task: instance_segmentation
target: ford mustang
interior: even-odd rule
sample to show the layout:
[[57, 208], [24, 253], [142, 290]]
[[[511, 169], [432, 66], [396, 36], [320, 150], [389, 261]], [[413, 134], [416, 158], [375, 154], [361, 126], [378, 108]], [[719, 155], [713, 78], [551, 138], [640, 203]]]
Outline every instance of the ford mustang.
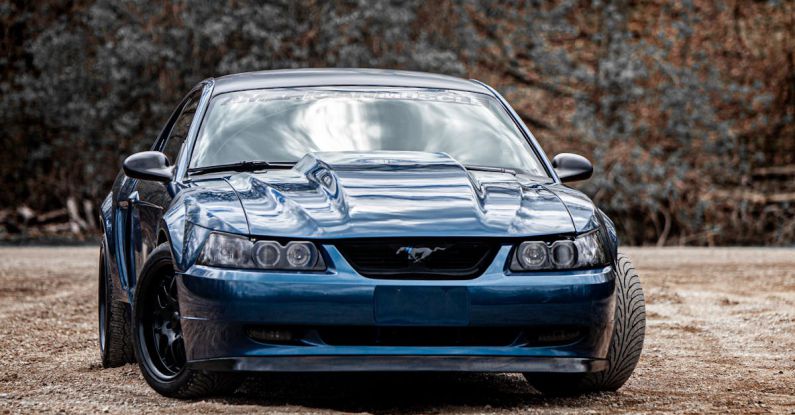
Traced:
[[574, 394], [618, 389], [628, 380], [640, 357], [645, 327], [644, 299], [638, 276], [627, 257], [619, 253], [615, 224], [582, 193], [563, 184], [591, 177], [593, 166], [581, 156], [564, 152], [549, 160], [529, 130], [501, 95], [482, 82], [419, 72], [349, 69], [250, 72], [205, 80], [194, 87], [177, 106], [149, 151], [129, 155], [101, 208], [102, 235], [99, 270], [99, 341], [103, 366], [110, 367], [137, 361], [145, 380], [162, 395], [189, 398], [235, 389], [241, 372], [406, 371], [522, 372], [532, 386], [547, 394]]

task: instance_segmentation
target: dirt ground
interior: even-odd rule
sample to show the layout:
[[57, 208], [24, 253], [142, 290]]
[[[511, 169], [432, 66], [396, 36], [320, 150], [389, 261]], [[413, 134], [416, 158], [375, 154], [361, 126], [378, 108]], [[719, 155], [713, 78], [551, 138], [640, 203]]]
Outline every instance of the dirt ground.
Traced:
[[331, 412], [412, 413], [525, 413], [683, 412], [784, 413], [795, 414], [795, 249], [627, 249], [633, 259], [645, 286], [648, 322], [646, 344], [636, 373], [620, 391], [576, 398], [550, 398], [539, 395], [516, 374], [386, 374], [272, 375], [252, 377], [232, 396], [193, 402], [162, 398], [145, 384], [135, 364], [115, 369], [101, 369], [96, 336], [96, 267], [98, 250], [93, 248], [1, 248], [0, 253], [0, 413], [34, 412], [235, 413], [327, 413]]

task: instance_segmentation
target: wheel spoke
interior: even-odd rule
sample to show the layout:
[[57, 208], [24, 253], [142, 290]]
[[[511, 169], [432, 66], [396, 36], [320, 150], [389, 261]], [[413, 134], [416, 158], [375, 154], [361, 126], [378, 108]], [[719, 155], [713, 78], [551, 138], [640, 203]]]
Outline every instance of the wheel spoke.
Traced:
[[162, 353], [168, 345], [168, 340], [166, 336], [162, 333], [160, 329], [154, 331], [155, 348], [158, 354], [162, 354]]
[[180, 334], [179, 337], [175, 339], [174, 344], [173, 342], [172, 348], [177, 366], [181, 368], [183, 363], [186, 359], [185, 354], [184, 340]]
[[163, 281], [160, 286], [158, 290], [157, 297], [158, 304], [162, 308], [175, 308], [177, 303], [176, 298], [172, 294], [171, 290], [167, 282]]
[[148, 327], [147, 331], [151, 336], [147, 343], [151, 345], [148, 354], [158, 370], [166, 377], [174, 376], [181, 371], [185, 363], [185, 348], [179, 320], [179, 308], [177, 300], [177, 283], [174, 274], [163, 274], [159, 280], [152, 282], [147, 291], [147, 295], [151, 309], [147, 321]]
[[172, 366], [178, 370], [181, 365], [180, 363], [182, 360], [180, 356], [180, 352], [181, 348], [180, 345], [182, 344], [181, 339], [173, 339], [169, 346], [169, 353], [172, 360]]
[[159, 285], [155, 294], [155, 299], [159, 308], [162, 309], [166, 309], [168, 306], [168, 302], [166, 297], [164, 288], [161, 283], [160, 287]]
[[178, 303], [177, 302], [177, 292], [176, 277], [172, 276], [170, 280], [169, 286], [168, 289], [168, 297], [172, 305], [176, 308]]

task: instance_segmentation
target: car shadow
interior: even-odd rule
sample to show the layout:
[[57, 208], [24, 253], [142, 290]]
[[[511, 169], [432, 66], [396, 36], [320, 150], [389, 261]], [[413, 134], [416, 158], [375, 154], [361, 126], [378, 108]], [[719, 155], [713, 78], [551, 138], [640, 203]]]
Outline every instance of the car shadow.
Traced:
[[535, 391], [519, 374], [442, 373], [323, 373], [319, 374], [259, 374], [248, 377], [245, 383], [232, 395], [216, 398], [215, 401], [233, 405], [299, 406], [317, 409], [351, 412], [392, 413], [425, 413], [442, 411], [449, 408], [470, 409], [501, 410], [553, 405], [575, 407], [588, 401], [584, 397], [558, 398], [544, 396]]

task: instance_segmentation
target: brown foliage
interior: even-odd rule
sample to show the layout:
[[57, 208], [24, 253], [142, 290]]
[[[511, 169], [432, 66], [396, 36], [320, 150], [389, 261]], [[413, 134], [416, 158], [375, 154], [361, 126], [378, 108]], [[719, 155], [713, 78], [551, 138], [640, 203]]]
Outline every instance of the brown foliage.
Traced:
[[[730, 1], [609, 1], [498, 2], [477, 0], [428, 2], [375, 0], [363, 3], [273, 0], [268, 2], [199, 3], [180, 1], [51, 0], [40, 2], [8, 2], [0, 5], [0, 115], [3, 125], [0, 171], [4, 192], [0, 193], [0, 210], [15, 212], [23, 205], [40, 212], [65, 210], [67, 198], [98, 201], [104, 197], [124, 155], [147, 148], [173, 106], [192, 84], [204, 78], [248, 70], [301, 67], [383, 67], [424, 70], [480, 79], [496, 87], [508, 98], [550, 155], [565, 151], [581, 153], [595, 161], [596, 177], [580, 186], [618, 223], [625, 244], [791, 244], [795, 239], [795, 171], [795, 3]], [[18, 233], [17, 226], [4, 226], [6, 236]]]

